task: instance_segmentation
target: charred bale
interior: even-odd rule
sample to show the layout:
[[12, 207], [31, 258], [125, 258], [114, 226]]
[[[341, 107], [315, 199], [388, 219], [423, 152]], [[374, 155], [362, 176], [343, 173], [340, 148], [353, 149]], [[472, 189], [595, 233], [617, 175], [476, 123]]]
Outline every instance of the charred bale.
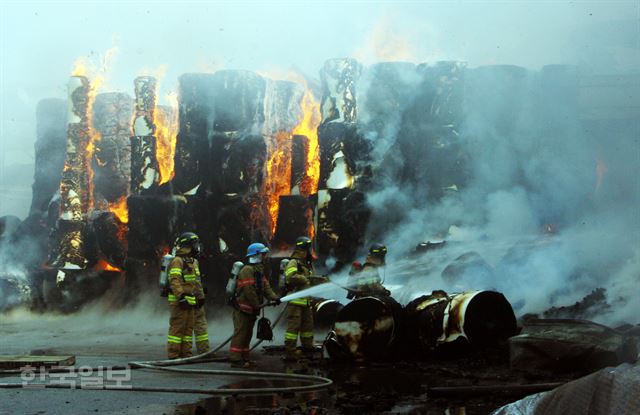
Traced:
[[176, 223], [183, 214], [185, 203], [184, 198], [176, 197], [164, 197], [137, 195], [133, 195], [128, 198], [129, 220], [129, 230], [127, 234], [128, 248], [128, 256], [136, 258], [159, 258], [163, 250], [172, 246], [177, 230]]
[[276, 231], [273, 239], [277, 246], [283, 245], [293, 246], [296, 239], [301, 235], [308, 235], [310, 231], [309, 226], [312, 220], [314, 212], [314, 205], [313, 200], [303, 196], [281, 196], [280, 200]]
[[588, 319], [596, 317], [611, 310], [611, 306], [607, 302], [606, 289], [602, 288], [597, 288], [580, 300], [574, 304], [569, 306], [554, 306], [544, 311], [543, 316], [548, 319], [558, 319], [562, 318], [567, 319]]
[[318, 299], [313, 302], [312, 306], [314, 321], [314, 328], [328, 329], [332, 328], [340, 312], [344, 307], [340, 302], [330, 299]]
[[93, 123], [100, 136], [100, 140], [96, 141], [94, 155], [94, 185], [95, 197], [103, 197], [109, 203], [116, 202], [129, 194], [131, 178], [131, 121], [133, 113], [133, 101], [129, 95], [124, 93], [106, 93], [97, 95], [93, 108]]
[[107, 211], [94, 211], [90, 217], [88, 235], [93, 237], [95, 249], [95, 259], [100, 258], [104, 259], [111, 265], [121, 269], [125, 267], [126, 252], [126, 248], [123, 243], [125, 239], [125, 235], [121, 235], [122, 230], [121, 225], [114, 213]]
[[450, 295], [443, 291], [434, 291], [429, 295], [422, 296], [410, 302], [405, 308], [408, 318], [408, 324], [412, 329], [411, 342], [422, 355], [428, 355], [436, 351], [447, 354], [456, 354], [465, 353], [472, 348], [495, 347], [517, 333], [516, 319], [512, 307], [505, 297], [500, 293], [492, 291], [476, 291]]
[[[405, 114], [414, 103], [420, 91], [420, 85], [422, 79], [416, 68], [415, 64], [403, 62], [385, 62], [372, 65], [364, 71], [359, 84], [358, 97], [359, 116], [358, 121], [358, 130], [372, 146], [372, 157], [377, 163], [385, 158], [390, 148], [397, 140], [397, 134], [403, 124]], [[381, 179], [391, 170], [387, 168], [377, 172], [376, 178]], [[400, 169], [401, 162], [390, 158], [386, 163], [398, 162], [394, 169]]]
[[318, 136], [320, 148], [320, 172], [319, 189], [336, 189], [353, 188], [355, 184], [355, 178], [357, 175], [361, 181], [368, 177], [365, 173], [368, 168], [370, 145], [359, 133], [355, 124], [333, 123], [322, 123], [318, 130]]
[[248, 135], [231, 132], [229, 133], [217, 133], [212, 136], [212, 146], [210, 155], [211, 165], [208, 167], [210, 171], [210, 178], [209, 182], [212, 193], [217, 194], [242, 194], [255, 193], [261, 190], [264, 180], [264, 165], [267, 155], [267, 150], [264, 138], [259, 135], [250, 134]]
[[157, 148], [156, 141], [155, 115], [156, 103], [156, 78], [148, 76], [141, 76], [134, 79], [135, 97], [135, 112], [133, 122], [133, 134], [131, 138], [131, 194], [153, 194], [159, 183], [160, 175], [156, 155]]
[[415, 187], [418, 197], [433, 199], [437, 199], [443, 196], [448, 188], [460, 188], [466, 181], [466, 155], [459, 137], [463, 115], [463, 102], [465, 66], [458, 62], [438, 62], [432, 65], [421, 64], [415, 70], [420, 79], [412, 104], [408, 106], [402, 117], [397, 134], [397, 141], [385, 159], [392, 165], [383, 169], [397, 172], [396, 181]]
[[323, 122], [334, 122], [355, 123], [357, 119], [356, 90], [357, 83], [362, 71], [362, 67], [355, 59], [349, 58], [328, 59], [321, 70], [321, 77], [323, 92], [323, 96], [321, 104], [321, 110]]
[[212, 140], [212, 145], [208, 144], [215, 133], [223, 136], [227, 133], [235, 133], [235, 138], [244, 138], [257, 129], [259, 131], [264, 121], [264, 100], [266, 84], [265, 80], [257, 74], [247, 71], [219, 71], [214, 74], [185, 74], [179, 78], [181, 103], [180, 108], [180, 126], [177, 146], [174, 185], [179, 192], [186, 193], [200, 185], [208, 189], [215, 173], [211, 170], [215, 164], [210, 162], [211, 155], [224, 148], [225, 140]]
[[33, 195], [30, 214], [38, 212], [46, 212], [50, 201], [59, 190], [62, 171], [64, 166], [66, 143], [67, 111], [67, 102], [60, 99], [46, 99], [39, 102], [36, 109], [36, 131], [37, 137], [35, 145], [35, 170], [33, 187]]
[[405, 315], [403, 309], [396, 301], [389, 297], [363, 297], [354, 300], [345, 306], [338, 312], [333, 329], [326, 342], [325, 346], [331, 358], [337, 360], [374, 361], [396, 357], [402, 348], [406, 331]]
[[223, 241], [229, 252], [239, 257], [244, 257], [248, 245], [253, 242], [257, 241], [268, 242], [268, 237], [263, 231], [262, 227], [255, 216], [257, 210], [255, 207], [259, 202], [260, 194], [250, 194], [245, 196], [233, 195], [225, 196], [217, 206], [216, 225], [220, 240]]
[[303, 135], [293, 135], [292, 139], [291, 154], [291, 178], [290, 182], [291, 194], [296, 195], [300, 194], [300, 186], [306, 176], [307, 154], [309, 150], [309, 138]]
[[370, 214], [370, 210], [366, 203], [366, 199], [363, 193], [348, 189], [338, 189], [334, 190], [322, 190], [318, 192], [317, 213], [317, 236], [318, 252], [325, 257], [334, 256], [338, 261], [337, 267], [340, 267], [351, 262], [355, 256], [359, 247], [363, 245], [365, 232]]
[[86, 267], [87, 261], [84, 252], [84, 239], [83, 232], [86, 226], [87, 214], [92, 203], [91, 184], [91, 163], [89, 147], [91, 139], [89, 122], [90, 96], [89, 98], [90, 85], [88, 79], [82, 76], [72, 76], [69, 81], [68, 92], [70, 101], [65, 161], [60, 188], [61, 202], [60, 213], [57, 230], [59, 237], [55, 262], [56, 267], [70, 269], [81, 269]]

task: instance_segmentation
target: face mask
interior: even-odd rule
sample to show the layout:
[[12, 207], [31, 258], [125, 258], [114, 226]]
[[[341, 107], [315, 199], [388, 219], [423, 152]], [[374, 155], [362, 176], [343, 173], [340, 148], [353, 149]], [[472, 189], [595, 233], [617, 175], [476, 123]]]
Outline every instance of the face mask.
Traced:
[[262, 258], [263, 256], [262, 254], [259, 254], [249, 257], [249, 263], [252, 264], [258, 264], [262, 262]]

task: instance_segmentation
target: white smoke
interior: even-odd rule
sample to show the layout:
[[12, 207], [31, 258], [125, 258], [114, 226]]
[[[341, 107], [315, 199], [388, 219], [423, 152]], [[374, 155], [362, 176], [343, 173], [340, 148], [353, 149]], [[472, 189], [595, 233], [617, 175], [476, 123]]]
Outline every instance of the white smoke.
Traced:
[[[426, 183], [403, 183], [398, 181], [403, 163], [390, 163], [393, 144], [407, 129], [405, 118], [394, 116], [383, 131], [384, 138], [368, 133], [374, 144], [381, 138], [385, 154], [374, 153], [386, 177], [367, 198], [372, 211], [368, 242], [384, 242], [389, 248], [388, 282], [405, 286], [395, 294], [405, 302], [434, 289], [495, 289], [506, 294], [519, 315], [529, 312], [539, 313], [551, 306], [571, 305], [599, 286], [605, 288], [611, 312], [594, 317], [599, 321], [614, 325], [623, 322], [638, 323], [639, 306], [635, 300], [640, 294], [638, 255], [640, 244], [640, 223], [637, 207], [640, 200], [640, 187], [634, 173], [640, 168], [637, 125], [627, 119], [615, 124], [616, 146], [602, 142], [604, 135], [591, 132], [586, 122], [562, 103], [563, 92], [530, 93], [540, 87], [541, 72], [528, 71], [519, 102], [508, 101], [498, 79], [484, 74], [481, 85], [496, 94], [484, 94], [483, 110], [468, 104], [460, 124], [460, 143], [467, 155], [468, 182], [436, 201], [425, 198]], [[485, 269], [465, 272], [454, 283], [441, 277], [442, 272], [457, 256], [474, 251], [487, 263], [490, 272], [484, 274]], [[446, 248], [428, 253], [420, 259], [407, 259], [408, 255], [420, 241], [448, 240]], [[432, 170], [426, 162], [423, 169], [433, 175], [448, 173]], [[366, 113], [360, 118], [367, 123], [374, 122]], [[511, 124], [506, 133], [500, 124]], [[368, 90], [359, 90], [359, 94], [366, 97]], [[552, 231], [550, 235], [543, 233], [546, 226]]]

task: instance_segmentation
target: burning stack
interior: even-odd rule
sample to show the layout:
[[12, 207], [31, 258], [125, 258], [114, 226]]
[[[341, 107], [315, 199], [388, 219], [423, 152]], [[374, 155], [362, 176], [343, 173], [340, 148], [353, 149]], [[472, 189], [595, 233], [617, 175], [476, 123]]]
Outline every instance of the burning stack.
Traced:
[[160, 177], [156, 157], [156, 141], [154, 121], [154, 115], [156, 107], [156, 79], [149, 76], [142, 76], [135, 79], [134, 83], [135, 91], [135, 113], [133, 121], [133, 135], [131, 139], [131, 193], [136, 194], [152, 193], [159, 182]]
[[60, 214], [57, 226], [59, 241], [57, 256], [54, 263], [56, 267], [69, 270], [85, 269], [88, 263], [85, 253], [85, 247], [84, 234], [87, 221], [87, 215], [92, 204], [91, 162], [93, 150], [90, 128], [90, 116], [93, 98], [90, 93], [91, 89], [88, 79], [83, 76], [71, 76], [68, 86], [69, 105], [66, 156], [60, 186], [61, 201]]
[[[180, 129], [176, 151], [174, 190], [184, 195], [187, 201], [187, 211], [183, 223], [198, 232], [208, 252], [216, 256], [227, 249], [239, 256], [253, 238], [267, 240], [268, 224], [261, 229], [254, 228], [254, 222], [268, 223], [264, 214], [260, 209], [260, 190], [263, 185], [264, 164], [267, 157], [266, 142], [260, 133], [264, 117], [265, 80], [253, 73], [244, 71], [222, 71], [215, 74], [187, 74], [180, 77]], [[205, 267], [213, 264], [203, 263]]]
[[170, 110], [157, 106], [157, 83], [155, 78], [148, 76], [140, 76], [134, 80], [135, 98], [135, 111], [133, 119], [131, 142], [130, 185], [131, 195], [122, 207], [127, 214], [128, 224], [127, 243], [128, 247], [127, 258], [127, 283], [131, 289], [139, 289], [155, 283], [158, 274], [160, 257], [170, 249], [176, 232], [176, 222], [184, 205], [184, 199], [170, 194], [170, 186], [161, 186], [172, 178], [172, 171], [162, 170], [161, 166], [167, 166], [170, 170], [173, 164], [169, 160], [173, 155], [166, 147], [172, 148], [172, 142], [175, 135], [170, 126], [160, 123], [170, 117]]
[[263, 129], [267, 141], [268, 157], [266, 164], [265, 179], [262, 194], [266, 196], [266, 207], [271, 225], [270, 236], [276, 246], [291, 246], [299, 235], [309, 234], [312, 217], [313, 203], [308, 197], [315, 192], [315, 188], [310, 189], [308, 182], [308, 153], [316, 148], [308, 135], [293, 134], [299, 121], [305, 122], [308, 115], [305, 111], [313, 111], [313, 108], [303, 108], [309, 91], [304, 91], [300, 85], [287, 81], [267, 81], [267, 93], [265, 97], [265, 121]]
[[122, 93], [105, 93], [97, 96], [95, 101], [93, 123], [101, 138], [95, 143], [94, 168], [94, 190], [95, 208], [94, 212], [90, 217], [90, 223], [96, 243], [96, 256], [105, 260], [114, 267], [123, 268], [126, 255], [126, 236], [128, 217], [127, 200], [131, 179], [131, 120], [133, 112], [133, 102], [129, 95]]
[[287, 206], [288, 202], [282, 197], [291, 193], [292, 132], [299, 118], [299, 107], [303, 92], [301, 86], [291, 82], [267, 80], [254, 73], [246, 71], [220, 71], [214, 74], [187, 74], [180, 77], [180, 131], [176, 153], [176, 172], [173, 188], [186, 196], [188, 209], [183, 223], [198, 232], [212, 257], [202, 265], [217, 272], [228, 269], [229, 261], [242, 256], [248, 244], [255, 240], [269, 242], [275, 233], [280, 205]]
[[368, 222], [369, 213], [363, 193], [357, 189], [356, 177], [361, 176], [361, 167], [356, 161], [367, 159], [368, 146], [357, 131], [356, 83], [361, 73], [361, 65], [353, 59], [334, 59], [326, 62], [321, 72], [323, 95], [321, 107], [322, 122], [318, 130], [318, 137], [320, 149], [320, 172], [317, 208], [317, 244], [319, 254], [324, 257], [333, 256], [338, 260], [338, 266], [348, 263], [355, 255], [358, 248], [362, 246], [364, 233]]

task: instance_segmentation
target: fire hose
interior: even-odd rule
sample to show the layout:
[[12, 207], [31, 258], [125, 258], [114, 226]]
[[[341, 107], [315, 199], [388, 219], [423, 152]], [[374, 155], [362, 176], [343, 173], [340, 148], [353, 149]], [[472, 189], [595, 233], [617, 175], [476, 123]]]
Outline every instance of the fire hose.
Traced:
[[[99, 388], [92, 388], [86, 390], [99, 390], [145, 392], [185, 393], [190, 394], [225, 395], [251, 395], [306, 392], [328, 388], [333, 384], [333, 380], [319, 376], [289, 373], [203, 369], [189, 369], [168, 367], [193, 363], [201, 363], [213, 361], [223, 361], [227, 358], [206, 358], [213, 355], [231, 341], [232, 335], [226, 340], [214, 349], [198, 355], [186, 358], [154, 361], [129, 362], [128, 366], [111, 366], [110, 370], [147, 369], [192, 374], [198, 374], [276, 379], [286, 381], [296, 380], [312, 383], [308, 385], [277, 387], [245, 388], [226, 389], [228, 388], [206, 389], [151, 387], [121, 386], [104, 385]], [[75, 389], [75, 385], [67, 384], [38, 384], [38, 388], [59, 389]], [[0, 383], [0, 388], [12, 389], [25, 387], [22, 383]], [[77, 368], [58, 368], [49, 370], [48, 373], [75, 372]], [[1, 370], [0, 375], [23, 373], [19, 370]], [[284, 307], [272, 325], [275, 329], [286, 309]], [[252, 346], [250, 350], [254, 350], [264, 340], [257, 340]]]

